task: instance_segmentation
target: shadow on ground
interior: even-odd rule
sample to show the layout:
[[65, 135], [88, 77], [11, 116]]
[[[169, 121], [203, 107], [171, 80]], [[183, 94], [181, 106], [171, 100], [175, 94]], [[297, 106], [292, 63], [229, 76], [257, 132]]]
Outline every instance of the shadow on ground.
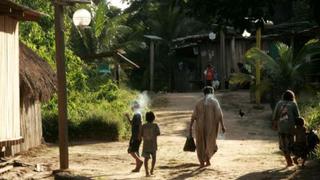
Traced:
[[259, 172], [255, 172], [249, 173], [238, 178], [236, 179], [239, 180], [246, 180], [250, 179], [261, 180], [276, 180], [281, 179], [300, 180], [300, 179], [307, 180], [314, 180], [319, 179], [320, 175], [320, 162], [315, 160], [307, 162], [306, 166], [303, 168], [299, 166], [288, 168], [272, 169], [264, 171]]
[[214, 171], [217, 174], [219, 174], [219, 172], [220, 171], [209, 168], [199, 168], [199, 164], [191, 163], [184, 163], [184, 164], [168, 166], [159, 166], [159, 169], [164, 170], [170, 170], [170, 176], [169, 180], [179, 180], [188, 178], [192, 177], [196, 177], [198, 175], [203, 174]]

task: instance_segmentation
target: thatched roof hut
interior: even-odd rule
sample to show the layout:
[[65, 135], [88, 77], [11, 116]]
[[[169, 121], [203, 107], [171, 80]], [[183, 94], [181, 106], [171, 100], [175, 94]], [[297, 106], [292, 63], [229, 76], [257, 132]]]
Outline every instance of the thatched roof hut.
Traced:
[[49, 100], [53, 94], [56, 90], [56, 75], [52, 69], [49, 64], [33, 51], [20, 41], [20, 64], [19, 68], [20, 80], [20, 96], [24, 103], [37, 100], [41, 101], [41, 102]]

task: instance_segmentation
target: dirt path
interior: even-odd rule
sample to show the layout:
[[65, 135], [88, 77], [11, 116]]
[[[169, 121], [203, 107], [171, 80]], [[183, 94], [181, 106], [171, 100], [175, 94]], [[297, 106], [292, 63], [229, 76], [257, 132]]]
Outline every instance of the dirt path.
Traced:
[[[153, 108], [157, 116], [157, 122], [160, 127], [162, 135], [159, 138], [158, 160], [156, 165], [155, 176], [147, 179], [260, 179], [282, 179], [293, 178], [300, 171], [298, 168], [284, 169], [284, 163], [277, 146], [277, 140], [276, 133], [269, 129], [271, 112], [270, 108], [266, 105], [264, 110], [257, 110], [252, 108], [252, 104], [249, 103], [249, 94], [246, 92], [239, 91], [235, 92], [217, 93], [217, 96], [222, 106], [227, 129], [227, 133], [218, 140], [219, 149], [212, 159], [212, 166], [204, 169], [198, 169], [198, 164], [196, 153], [184, 152], [182, 150], [185, 140], [186, 131], [195, 102], [201, 97], [201, 93], [168, 94], [160, 95], [156, 98], [167, 98], [168, 104]], [[134, 168], [133, 161], [126, 152], [128, 142], [102, 143], [92, 143], [74, 145], [69, 148], [70, 158], [70, 168], [77, 174], [95, 179], [144, 179], [144, 169], [139, 173], [133, 173], [129, 172]], [[42, 167], [44, 171], [37, 173], [28, 168], [16, 168], [9, 173], [2, 176], [11, 180], [11, 177], [22, 178], [31, 177], [35, 179], [52, 179], [51, 172], [52, 169], [58, 169], [58, 149], [56, 146], [39, 148], [24, 155], [20, 159], [28, 163], [34, 164], [41, 163]], [[245, 116], [241, 119], [238, 114], [240, 108], [245, 112]]]

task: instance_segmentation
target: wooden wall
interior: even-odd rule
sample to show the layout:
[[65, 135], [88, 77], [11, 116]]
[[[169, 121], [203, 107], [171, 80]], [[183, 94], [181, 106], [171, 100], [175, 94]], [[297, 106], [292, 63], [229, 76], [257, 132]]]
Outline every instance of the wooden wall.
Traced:
[[41, 105], [39, 101], [37, 101], [28, 105], [27, 106], [24, 102], [20, 110], [21, 122], [21, 132], [24, 139], [23, 143], [19, 145], [15, 145], [13, 148], [13, 154], [15, 154], [22, 151], [25, 151], [33, 147], [39, 146], [42, 142], [42, 130], [41, 109]]
[[[254, 46], [254, 42], [244, 39], [228, 38], [225, 42], [225, 62], [221, 62], [220, 44], [219, 40], [212, 41], [211, 43], [209, 42], [204, 43], [200, 45], [200, 49], [201, 65], [202, 72], [204, 71], [208, 63], [210, 63], [216, 68], [218, 75], [219, 79], [221, 79], [223, 75], [222, 72], [225, 72], [225, 77], [229, 77], [230, 76], [231, 68], [233, 68], [237, 73], [238, 71], [237, 63], [239, 62], [244, 63], [244, 58], [245, 52], [249, 49]], [[224, 70], [221, 69], [224, 68]]]
[[19, 30], [18, 21], [7, 16], [0, 16], [0, 155], [7, 155], [5, 156], [13, 155], [21, 151], [24, 151], [41, 144], [42, 136], [42, 125], [40, 107], [40, 101], [32, 102], [20, 105], [19, 68]]
[[9, 146], [13, 144], [19, 143], [21, 139], [20, 124], [20, 107], [19, 84], [19, 46], [18, 21], [7, 16], [0, 16], [0, 150], [5, 146]]

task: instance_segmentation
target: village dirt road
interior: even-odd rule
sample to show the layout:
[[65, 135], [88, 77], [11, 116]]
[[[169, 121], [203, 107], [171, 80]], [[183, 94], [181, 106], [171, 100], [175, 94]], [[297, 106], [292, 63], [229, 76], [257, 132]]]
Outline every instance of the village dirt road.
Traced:
[[[144, 178], [145, 174], [143, 167], [140, 173], [130, 173], [134, 167], [132, 158], [126, 153], [128, 141], [110, 143], [98, 142], [83, 143], [71, 146], [69, 149], [70, 157], [70, 167], [73, 172], [81, 177], [87, 177], [93, 179], [169, 179], [173, 180], [186, 179], [238, 179], [242, 180], [251, 179], [296, 179], [299, 175], [302, 169], [298, 167], [287, 169], [278, 149], [276, 133], [270, 129], [270, 123], [271, 111], [268, 105], [265, 105], [263, 110], [258, 110], [253, 108], [253, 104], [249, 103], [249, 93], [245, 91], [237, 91], [233, 92], [218, 92], [217, 96], [222, 106], [227, 130], [225, 136], [219, 136], [218, 144], [219, 150], [211, 160], [212, 166], [198, 170], [198, 164], [196, 153], [186, 152], [182, 150], [185, 141], [186, 131], [194, 105], [202, 95], [201, 93], [177, 93], [157, 95], [155, 101], [168, 103], [160, 103], [152, 109], [156, 114], [157, 118], [156, 122], [160, 125], [161, 135], [158, 140], [159, 145], [158, 156], [154, 177]], [[45, 146], [23, 155], [18, 159], [24, 162], [32, 164], [40, 164], [41, 173], [33, 171], [33, 167], [26, 167], [16, 168], [8, 173], [2, 175], [2, 178], [31, 179], [53, 179], [51, 174], [53, 169], [58, 169], [59, 165], [58, 160], [58, 148], [55, 146]], [[238, 113], [240, 108], [246, 113], [241, 119]]]

